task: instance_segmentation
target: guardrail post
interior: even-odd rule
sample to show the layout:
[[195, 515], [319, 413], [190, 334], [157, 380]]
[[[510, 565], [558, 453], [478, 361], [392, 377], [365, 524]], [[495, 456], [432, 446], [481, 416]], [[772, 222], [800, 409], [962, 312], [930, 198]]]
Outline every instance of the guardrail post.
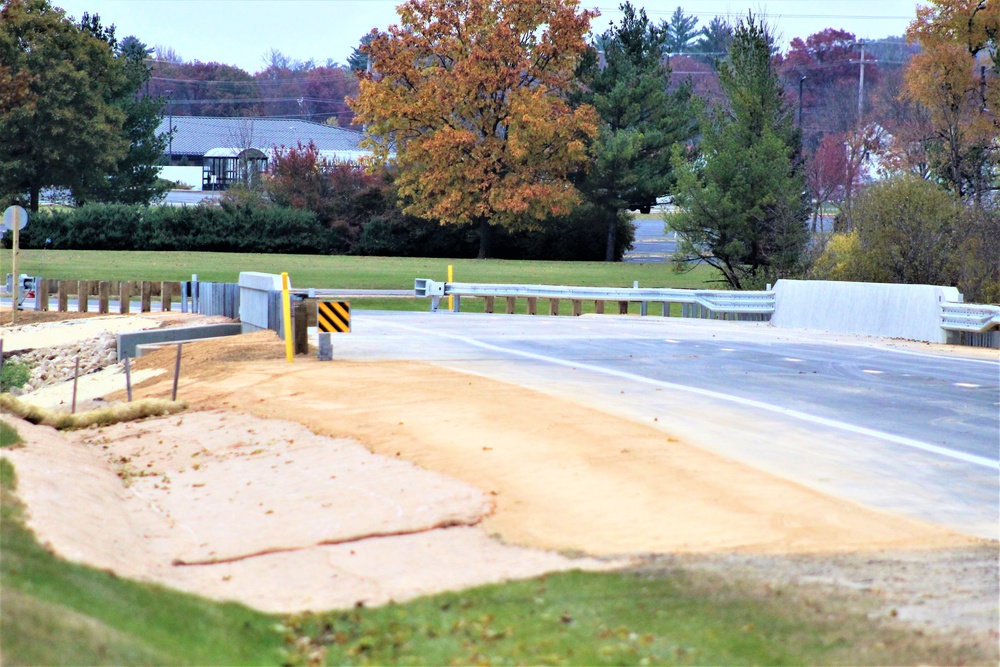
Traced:
[[662, 310], [662, 317], [670, 317], [670, 309], [671, 305], [670, 302], [661, 302]]
[[595, 300], [595, 314], [605, 314], [605, 300]]
[[453, 306], [452, 311], [456, 313], [460, 312], [461, 296], [457, 295], [449, 296], [450, 301], [453, 297]]
[[89, 299], [91, 288], [91, 281], [79, 281], [77, 289], [77, 312], [85, 313], [89, 311]]
[[494, 313], [495, 303], [495, 296], [485, 296], [485, 313], [491, 314]]
[[573, 316], [582, 316], [582, 300], [576, 299], [572, 299], [572, 312]]
[[508, 296], [506, 299], [506, 314], [514, 314], [516, 309], [516, 297], [512, 297]]
[[41, 279], [35, 281], [35, 294], [36, 298], [35, 309], [41, 311], [49, 311], [49, 281], [46, 279]]
[[57, 308], [59, 312], [68, 312], [69, 281], [58, 281], [57, 284], [58, 304]]
[[549, 316], [558, 316], [559, 312], [559, 306], [560, 300], [556, 298], [551, 298], [549, 301]]
[[140, 312], [146, 313], [151, 311], [152, 287], [152, 283], [142, 280], [140, 289], [141, 297]]
[[294, 350], [294, 354], [308, 354], [308, 338], [307, 334], [308, 318], [308, 304], [303, 300], [296, 302], [294, 310], [293, 320]]
[[120, 302], [120, 309], [119, 307], [120, 314], [129, 314], [130, 310], [131, 285], [130, 281], [121, 281], [119, 290]]
[[537, 297], [527, 297], [528, 307], [528, 315], [537, 315]]
[[98, 297], [99, 301], [98, 306], [98, 312], [101, 314], [109, 314], [110, 287], [107, 281], [100, 281], [98, 284]]
[[629, 301], [618, 301], [618, 314], [623, 315], [628, 315], [628, 309]]
[[641, 302], [640, 303], [640, 316], [647, 316], [648, 314], [648, 303], [647, 301], [643, 301]]

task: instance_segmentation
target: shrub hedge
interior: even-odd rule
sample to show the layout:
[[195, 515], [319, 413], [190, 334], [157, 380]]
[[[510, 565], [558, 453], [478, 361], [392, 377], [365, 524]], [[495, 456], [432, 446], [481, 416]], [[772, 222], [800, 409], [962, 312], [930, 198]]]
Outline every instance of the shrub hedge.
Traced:
[[[321, 223], [313, 211], [276, 206], [251, 199], [224, 199], [218, 204], [181, 207], [92, 204], [75, 209], [36, 213], [21, 234], [20, 243], [22, 248], [42, 248], [63, 249], [103, 250], [173, 250], [262, 253], [319, 254], [349, 253], [363, 255], [442, 257], [474, 257], [478, 251], [478, 232], [475, 228], [446, 225], [402, 215], [396, 208], [374, 216], [364, 225], [358, 239], [351, 244], [342, 229]], [[569, 216], [547, 220], [535, 229], [494, 230], [493, 256], [500, 259], [598, 260], [604, 259], [606, 228], [602, 213], [585, 204]], [[634, 238], [634, 229], [625, 215], [619, 222], [617, 257], [621, 257]], [[10, 246], [9, 232], [3, 239]]]

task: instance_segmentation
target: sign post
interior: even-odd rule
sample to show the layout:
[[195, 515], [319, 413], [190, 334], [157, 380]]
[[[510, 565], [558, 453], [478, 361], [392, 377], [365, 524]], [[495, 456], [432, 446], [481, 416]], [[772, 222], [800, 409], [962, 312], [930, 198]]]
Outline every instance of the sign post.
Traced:
[[19, 230], [28, 224], [28, 215], [24, 208], [17, 206], [10, 206], [5, 210], [3, 218], [3, 229], [12, 229], [12, 296], [12, 325], [16, 323], [19, 304], [19, 279], [17, 269], [17, 258], [19, 250]]

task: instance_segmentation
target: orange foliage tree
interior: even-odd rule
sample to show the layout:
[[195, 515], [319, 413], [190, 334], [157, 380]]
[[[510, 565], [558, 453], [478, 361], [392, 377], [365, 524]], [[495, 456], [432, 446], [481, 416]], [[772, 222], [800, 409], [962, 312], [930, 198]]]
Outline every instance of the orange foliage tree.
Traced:
[[983, 0], [931, 0], [928, 6], [917, 7], [917, 17], [907, 30], [908, 39], [921, 45], [923, 51], [913, 57], [906, 74], [906, 94], [927, 109], [927, 129], [920, 145], [935, 175], [957, 194], [981, 202], [986, 191], [996, 188], [996, 172], [1000, 159], [1000, 84], [1000, 63], [997, 59], [997, 49], [1000, 42], [1000, 2]]
[[363, 50], [371, 57], [373, 71], [361, 74], [360, 93], [352, 103], [356, 122], [367, 125], [366, 142], [380, 160], [399, 168], [396, 183], [405, 213], [447, 224], [477, 225], [480, 232], [479, 258], [489, 257], [492, 226], [531, 226], [550, 216], [568, 214], [579, 198], [567, 177], [587, 164], [587, 145], [597, 132], [596, 114], [590, 106], [571, 108], [565, 97], [575, 84], [575, 69], [586, 48], [584, 37], [596, 12], [578, 11], [578, 0], [409, 0], [396, 9], [401, 21], [384, 33], [375, 33]]

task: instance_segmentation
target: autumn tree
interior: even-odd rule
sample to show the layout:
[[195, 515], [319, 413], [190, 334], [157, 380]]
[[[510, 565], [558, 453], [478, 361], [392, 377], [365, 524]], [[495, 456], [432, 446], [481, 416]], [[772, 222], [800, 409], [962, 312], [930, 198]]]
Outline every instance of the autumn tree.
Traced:
[[395, 205], [388, 197], [388, 185], [381, 177], [350, 164], [328, 160], [322, 156], [313, 142], [303, 145], [300, 141], [296, 147], [274, 148], [263, 185], [267, 197], [276, 205], [314, 212], [320, 224], [332, 231], [336, 238], [330, 243], [334, 252], [346, 252], [358, 238], [364, 225], [373, 217], [384, 213]]
[[669, 35], [667, 29], [650, 23], [644, 10], [637, 11], [629, 2], [621, 6], [623, 20], [604, 34], [603, 64], [594, 59], [581, 75], [585, 90], [580, 99], [596, 108], [600, 118], [600, 133], [594, 145], [594, 162], [579, 187], [589, 201], [605, 211], [607, 218], [606, 262], [616, 259], [618, 219], [622, 212], [637, 209], [647, 213], [659, 197], [668, 194], [674, 183], [670, 159], [674, 143], [687, 141], [695, 134], [697, 127], [690, 85], [684, 85], [673, 92], [669, 92], [670, 68], [662, 54]]
[[358, 122], [368, 125], [367, 143], [380, 161], [393, 163], [398, 169], [397, 185], [405, 212], [446, 224], [476, 225], [480, 234], [479, 258], [489, 257], [492, 226], [512, 227], [537, 224], [548, 216], [566, 214], [579, 199], [567, 176], [587, 161], [587, 140], [596, 134], [596, 115], [590, 106], [571, 107], [565, 97], [575, 84], [575, 69], [587, 46], [584, 40], [594, 12], [578, 11], [578, 0], [529, 0], [513, 3], [496, 0], [408, 0], [397, 9], [401, 22], [374, 36], [363, 52], [371, 56], [374, 71], [362, 74], [360, 93], [352, 105]]
[[922, 51], [913, 57], [906, 74], [906, 94], [928, 110], [928, 131], [922, 138], [922, 145], [933, 173], [960, 197], [973, 199], [981, 204], [989, 191], [997, 188], [997, 175], [1000, 164], [1000, 86], [996, 83], [1000, 74], [997, 52], [1000, 45], [1000, 3], [983, 0], [931, 0], [928, 5], [917, 7], [917, 17], [908, 28], [907, 39], [920, 44]]
[[751, 15], [737, 24], [728, 57], [720, 66], [720, 81], [728, 102], [703, 121], [703, 138], [696, 154], [675, 148], [674, 165], [679, 177], [674, 199], [680, 211], [669, 220], [681, 239], [678, 250], [683, 260], [702, 261], [717, 269], [734, 289], [762, 286], [766, 280], [788, 275], [798, 267], [807, 238], [806, 220], [808, 213], [799, 135], [793, 124], [794, 116], [785, 99], [781, 82], [771, 58], [773, 40], [768, 28]]
[[122, 130], [126, 115], [122, 108], [109, 102], [109, 91], [121, 90], [126, 84], [126, 75], [108, 43], [76, 25], [46, 0], [9, 0], [0, 10], [0, 105], [0, 196], [7, 199], [27, 192], [31, 210], [37, 211], [42, 187], [75, 188], [102, 177], [113, 171], [128, 152], [129, 144]]

